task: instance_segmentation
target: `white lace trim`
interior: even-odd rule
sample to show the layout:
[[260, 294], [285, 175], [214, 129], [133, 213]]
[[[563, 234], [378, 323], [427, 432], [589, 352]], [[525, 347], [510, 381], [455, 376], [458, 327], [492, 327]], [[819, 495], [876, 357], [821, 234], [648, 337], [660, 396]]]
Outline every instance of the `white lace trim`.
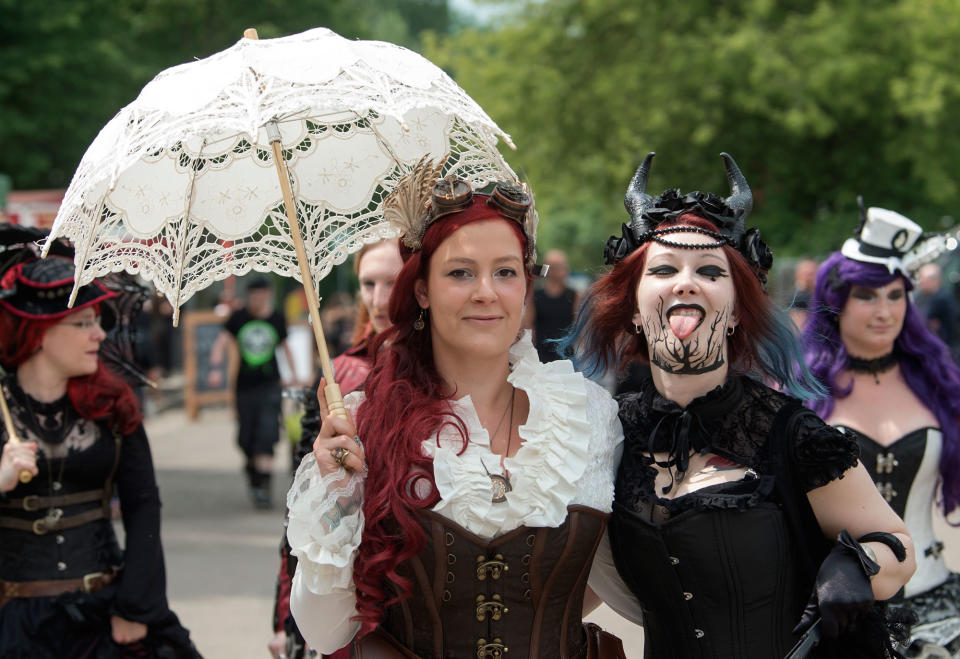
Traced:
[[352, 567], [356, 549], [360, 544], [364, 522], [362, 506], [364, 475], [353, 471], [349, 474], [342, 469], [326, 476], [320, 475], [313, 453], [304, 457], [287, 497], [289, 516], [287, 535], [292, 554], [298, 558], [298, 566], [306, 587], [314, 593], [325, 594], [337, 589], [352, 588]]

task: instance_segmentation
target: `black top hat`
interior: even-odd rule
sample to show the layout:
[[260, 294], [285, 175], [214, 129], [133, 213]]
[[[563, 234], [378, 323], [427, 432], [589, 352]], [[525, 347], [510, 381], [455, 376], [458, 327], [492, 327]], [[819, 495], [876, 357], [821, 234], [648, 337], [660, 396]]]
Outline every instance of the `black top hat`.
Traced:
[[101, 324], [104, 329], [110, 329], [115, 322], [115, 316], [109, 304], [101, 304], [116, 295], [96, 280], [78, 290], [73, 307], [67, 307], [74, 282], [74, 263], [68, 258], [52, 256], [47, 258], [18, 263], [5, 272], [0, 279], [0, 306], [13, 314], [28, 319], [43, 320], [58, 319], [95, 304], [100, 304]]

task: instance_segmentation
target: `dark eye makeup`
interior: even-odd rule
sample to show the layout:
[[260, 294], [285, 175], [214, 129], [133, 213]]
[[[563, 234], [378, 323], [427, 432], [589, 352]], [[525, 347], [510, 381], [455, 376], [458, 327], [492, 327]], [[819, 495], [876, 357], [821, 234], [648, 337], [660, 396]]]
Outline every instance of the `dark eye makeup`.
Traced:
[[678, 271], [675, 267], [667, 265], [661, 265], [652, 267], [647, 270], [647, 274], [654, 275], [667, 275], [676, 273]]
[[702, 266], [697, 270], [698, 274], [714, 279], [728, 276], [726, 271], [722, 267], [714, 265], [709, 265], [707, 266]]

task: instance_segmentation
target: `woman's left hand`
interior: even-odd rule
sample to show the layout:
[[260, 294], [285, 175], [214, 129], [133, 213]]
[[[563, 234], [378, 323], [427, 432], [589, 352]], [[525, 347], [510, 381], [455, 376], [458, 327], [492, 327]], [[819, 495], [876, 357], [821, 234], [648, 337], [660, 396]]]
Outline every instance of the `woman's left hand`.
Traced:
[[842, 531], [836, 543], [821, 565], [816, 578], [814, 589], [800, 622], [793, 630], [793, 634], [801, 634], [811, 626], [818, 616], [822, 619], [823, 632], [826, 636], [834, 638], [843, 633], [859, 617], [869, 611], [875, 601], [870, 578], [880, 567], [859, 550], [858, 544], [846, 531]]
[[127, 620], [115, 615], [111, 617], [111, 628], [113, 641], [121, 645], [125, 645], [137, 642], [146, 637], [148, 630], [147, 626], [142, 623]]

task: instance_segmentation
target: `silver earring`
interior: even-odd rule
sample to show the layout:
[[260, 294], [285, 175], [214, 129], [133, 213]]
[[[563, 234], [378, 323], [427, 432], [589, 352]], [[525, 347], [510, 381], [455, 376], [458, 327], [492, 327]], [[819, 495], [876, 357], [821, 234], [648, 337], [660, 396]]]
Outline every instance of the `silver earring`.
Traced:
[[639, 335], [641, 332], [638, 324], [636, 323], [634, 323], [635, 330], [635, 334]]
[[413, 328], [418, 331], [422, 331], [425, 327], [424, 314], [424, 308], [420, 308], [420, 313], [418, 317], [413, 324]]
[[731, 336], [734, 334], [736, 326], [728, 326], [727, 331], [727, 336]]

